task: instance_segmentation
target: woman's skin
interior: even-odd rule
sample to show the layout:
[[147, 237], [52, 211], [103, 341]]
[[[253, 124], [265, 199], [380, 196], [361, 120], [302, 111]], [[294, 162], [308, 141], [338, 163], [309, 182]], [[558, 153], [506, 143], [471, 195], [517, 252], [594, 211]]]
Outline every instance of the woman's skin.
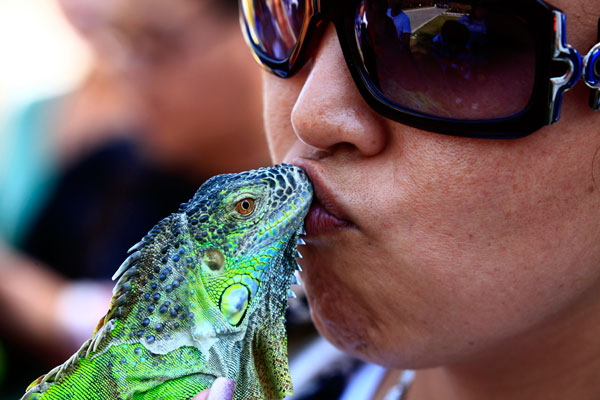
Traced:
[[[298, 75], [286, 80], [264, 73], [264, 113], [271, 154], [275, 162], [288, 162], [305, 167], [315, 186], [317, 204], [307, 219], [307, 246], [302, 247], [303, 279], [315, 323], [322, 334], [336, 346], [356, 356], [392, 369], [419, 368], [408, 400], [533, 399], [600, 399], [600, 189], [593, 180], [600, 179], [600, 168], [594, 172], [594, 158], [600, 146], [600, 115], [587, 106], [589, 90], [581, 83], [565, 96], [560, 122], [519, 140], [482, 140], [452, 137], [422, 131], [382, 118], [364, 103], [349, 75], [333, 26], [329, 27], [311, 61]], [[567, 14], [568, 42], [584, 54], [596, 41], [596, 21], [600, 13], [600, 1], [559, 0], [551, 2]]]

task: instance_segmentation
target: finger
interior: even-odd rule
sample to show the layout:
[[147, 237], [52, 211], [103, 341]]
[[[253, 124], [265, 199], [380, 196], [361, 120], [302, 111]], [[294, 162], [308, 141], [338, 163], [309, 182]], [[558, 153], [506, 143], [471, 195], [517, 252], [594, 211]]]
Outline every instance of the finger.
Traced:
[[194, 400], [207, 400], [209, 393], [209, 389], [204, 389], [206, 390], [203, 390], [191, 399]]
[[214, 381], [209, 394], [207, 400], [232, 400], [233, 398], [235, 383], [232, 379], [221, 377]]

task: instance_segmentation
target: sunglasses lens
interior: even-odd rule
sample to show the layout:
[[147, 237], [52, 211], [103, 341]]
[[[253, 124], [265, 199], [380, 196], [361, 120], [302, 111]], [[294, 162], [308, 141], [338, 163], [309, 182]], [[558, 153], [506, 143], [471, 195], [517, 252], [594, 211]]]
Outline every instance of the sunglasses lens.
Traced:
[[441, 4], [437, 7], [410, 9], [403, 9], [403, 0], [363, 0], [357, 6], [354, 23], [354, 35], [362, 62], [363, 72], [372, 87], [383, 98], [394, 106], [430, 116], [459, 120], [487, 120], [512, 116], [526, 109], [532, 95], [535, 72], [535, 48], [533, 36], [526, 20], [516, 15], [515, 11], [502, 6], [503, 0], [462, 1], [458, 3]]
[[285, 61], [290, 57], [296, 45], [305, 20], [306, 8], [306, 0], [241, 0], [241, 8], [245, 22], [249, 32], [249, 38], [262, 52], [266, 56], [275, 61]]

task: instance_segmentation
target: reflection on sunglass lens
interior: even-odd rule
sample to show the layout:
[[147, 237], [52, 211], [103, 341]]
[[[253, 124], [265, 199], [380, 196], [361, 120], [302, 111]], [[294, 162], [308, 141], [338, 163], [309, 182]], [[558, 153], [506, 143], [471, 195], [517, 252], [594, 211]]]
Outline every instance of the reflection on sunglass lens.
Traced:
[[302, 29], [306, 10], [305, 4], [306, 0], [242, 0], [241, 4], [243, 15], [250, 33], [250, 39], [270, 58], [276, 61], [284, 61], [291, 55], [297, 43], [299, 35]]
[[362, 0], [355, 11], [354, 32], [364, 71], [371, 83], [384, 98], [398, 107], [437, 117], [462, 120], [473, 120], [510, 117], [525, 109], [532, 95], [535, 71], [535, 50], [533, 37], [525, 20], [516, 16], [514, 10], [503, 9], [501, 0], [476, 1], [442, 4], [438, 7], [410, 9], [404, 8], [403, 0]]

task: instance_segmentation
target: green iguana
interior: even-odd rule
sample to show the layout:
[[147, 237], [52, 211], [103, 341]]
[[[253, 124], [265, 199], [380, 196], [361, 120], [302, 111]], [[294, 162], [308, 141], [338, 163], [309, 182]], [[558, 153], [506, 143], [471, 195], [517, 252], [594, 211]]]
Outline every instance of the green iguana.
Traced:
[[223, 376], [237, 381], [233, 399], [279, 399], [292, 391], [287, 359], [287, 341], [284, 324], [284, 313], [296, 269], [297, 244], [302, 244], [303, 222], [312, 198], [312, 188], [305, 174], [299, 167], [284, 165], [241, 173], [216, 176], [201, 186], [190, 202], [182, 204], [178, 212], [161, 221], [138, 243], [129, 250], [130, 254], [112, 278], [117, 280], [109, 311], [100, 321], [92, 337], [68, 360], [31, 384], [23, 400], [108, 399], [189, 399], [203, 389], [210, 387], [215, 378]]

